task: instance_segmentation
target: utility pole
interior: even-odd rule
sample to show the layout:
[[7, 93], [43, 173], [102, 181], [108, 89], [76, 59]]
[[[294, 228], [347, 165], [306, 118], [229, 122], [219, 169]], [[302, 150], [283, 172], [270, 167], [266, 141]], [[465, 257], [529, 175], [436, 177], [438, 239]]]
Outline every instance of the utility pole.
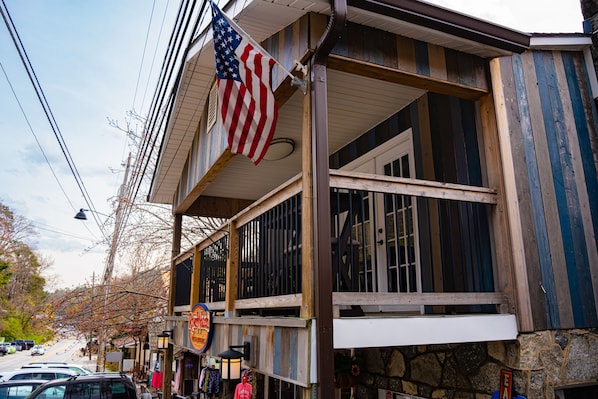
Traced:
[[[116, 251], [118, 246], [119, 238], [122, 222], [123, 198], [125, 194], [125, 189], [128, 179], [130, 166], [131, 154], [128, 155], [123, 182], [119, 189], [117, 200], [117, 207], [115, 213], [115, 218], [114, 229], [111, 240], [111, 243], [103, 275], [102, 281], [105, 290], [104, 295], [104, 302], [103, 311], [106, 312], [110, 287], [109, 283], [111, 279], [114, 266]], [[106, 344], [107, 334], [106, 326], [100, 329], [98, 351], [96, 363], [96, 371], [101, 372], [105, 371]]]
[[[92, 356], [92, 347], [93, 329], [91, 329], [89, 336], [89, 338], [86, 344], [87, 348], [86, 347], [88, 354], [88, 359], [91, 360]], [[92, 274], [92, 285], [91, 298], [93, 302], [93, 300], [95, 296], [95, 270]]]

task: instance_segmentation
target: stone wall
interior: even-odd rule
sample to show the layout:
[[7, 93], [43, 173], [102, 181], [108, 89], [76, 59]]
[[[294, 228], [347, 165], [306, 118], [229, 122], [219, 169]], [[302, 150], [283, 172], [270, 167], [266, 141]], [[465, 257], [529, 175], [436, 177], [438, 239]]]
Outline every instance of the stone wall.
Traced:
[[492, 392], [498, 389], [501, 368], [513, 371], [514, 389], [529, 399], [536, 398], [554, 399], [554, 389], [579, 384], [598, 384], [598, 330], [574, 330], [544, 331], [520, 335], [516, 341], [445, 345], [435, 345], [392, 348], [373, 348], [356, 351], [356, 355], [363, 359], [363, 367], [358, 385], [355, 389], [355, 398], [377, 399], [379, 388], [426, 398], [443, 399], [489, 399]]

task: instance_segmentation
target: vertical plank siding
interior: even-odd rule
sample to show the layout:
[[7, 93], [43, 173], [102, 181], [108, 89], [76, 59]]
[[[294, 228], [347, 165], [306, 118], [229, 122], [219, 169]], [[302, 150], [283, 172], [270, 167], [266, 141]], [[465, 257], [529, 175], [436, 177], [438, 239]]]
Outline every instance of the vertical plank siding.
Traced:
[[476, 56], [445, 48], [409, 38], [395, 35], [372, 28], [349, 23], [348, 22], [346, 32], [332, 50], [333, 54], [392, 68], [419, 75], [486, 90], [488, 89], [487, 74], [487, 64], [485, 60]]
[[[538, 310], [536, 314], [536, 326], [543, 328], [555, 328], [560, 325], [558, 310], [554, 300], [556, 291], [552, 269], [550, 265], [550, 249], [543, 202], [533, 134], [530, 114], [525, 87], [525, 81], [523, 64], [519, 55], [514, 55], [512, 59], [513, 68], [514, 94], [517, 98], [517, 102], [521, 132], [519, 139], [522, 146], [523, 159], [526, 167], [522, 170], [527, 173], [527, 180], [521, 180], [529, 182], [529, 191], [525, 186], [526, 198], [529, 202], [525, 205], [531, 207], [531, 214], [526, 215], [534, 220], [527, 228], [534, 228], [534, 234], [530, 234], [530, 238], [535, 238], [537, 246], [537, 258], [535, 253], [530, 265], [534, 265], [533, 270], [527, 274], [531, 277], [530, 282], [531, 298], [536, 298], [535, 303], [544, 303], [546, 317], [538, 317], [544, 314]], [[531, 241], [526, 245], [532, 245]], [[539, 264], [539, 269], [535, 266]]]
[[[507, 98], [514, 102], [509, 122], [514, 158], [518, 164], [517, 188], [520, 199], [521, 222], [526, 238], [526, 257], [530, 295], [536, 328], [573, 328], [596, 327], [598, 323], [596, 302], [597, 280], [596, 252], [598, 192], [598, 180], [590, 136], [596, 132], [594, 104], [587, 91], [579, 89], [588, 85], [581, 53], [536, 50], [501, 60], [503, 85]], [[544, 318], [540, 313], [541, 309], [546, 313]]]
[[[481, 186], [483, 182], [477, 124], [477, 110], [474, 102], [434, 93], [429, 93], [408, 107], [400, 111], [332, 155], [330, 161], [330, 168], [337, 169], [375, 148], [408, 128], [412, 128], [417, 179]], [[492, 292], [494, 288], [492, 251], [487, 210], [484, 206], [443, 200], [430, 200], [418, 199], [418, 223], [421, 258], [422, 288], [425, 292]], [[428, 310], [443, 313], [442, 309]], [[462, 310], [455, 307], [454, 311]]]
[[574, 57], [572, 53], [565, 52], [563, 56], [563, 67], [569, 89], [569, 94], [571, 98], [572, 114], [575, 121], [576, 130], [570, 130], [571, 143], [576, 143], [573, 147], [575, 151], [574, 158], [578, 160], [578, 169], [583, 169], [584, 173], [576, 173], [577, 184], [581, 187], [585, 186], [587, 191], [580, 190], [580, 201], [582, 205], [582, 213], [590, 213], [593, 223], [584, 223], [584, 227], [588, 249], [588, 254], [590, 267], [588, 279], [592, 281], [595, 305], [598, 310], [598, 191], [598, 136], [594, 125], [588, 123], [585, 121], [597, 120], [595, 105], [587, 86], [578, 85], [574, 79], [577, 76], [588, 80], [588, 72], [581, 57]]
[[254, 368], [260, 372], [269, 375], [306, 387], [309, 379], [309, 368], [306, 362], [306, 351], [309, 340], [308, 328], [297, 328], [273, 326], [241, 325], [216, 324], [215, 332], [213, 336], [210, 353], [215, 354], [228, 349], [229, 345], [239, 345], [248, 340], [250, 336], [256, 337], [254, 345], [251, 349], [252, 357], [250, 361]]

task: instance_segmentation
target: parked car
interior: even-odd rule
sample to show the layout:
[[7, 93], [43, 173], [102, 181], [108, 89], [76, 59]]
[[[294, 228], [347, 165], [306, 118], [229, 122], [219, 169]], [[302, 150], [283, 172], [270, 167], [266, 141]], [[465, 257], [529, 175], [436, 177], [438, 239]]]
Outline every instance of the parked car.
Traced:
[[44, 345], [36, 345], [32, 348], [31, 349], [31, 354], [32, 356], [39, 355], [44, 355], [45, 353], [45, 348], [42, 346]]
[[0, 356], [4, 356], [4, 355], [8, 354], [8, 350], [4, 343], [0, 343]]
[[77, 372], [68, 369], [40, 368], [34, 369], [19, 369], [11, 371], [0, 372], [0, 381], [35, 379], [48, 380], [66, 378], [77, 375]]
[[39, 386], [48, 381], [46, 380], [10, 380], [12, 381], [0, 382], [0, 398], [5, 399], [23, 399], [36, 389]]
[[9, 354], [15, 353], [15, 351], [16, 351], [14, 347], [5, 342], [6, 343], [1, 343], [0, 346], [1, 346], [6, 349], [6, 353]]
[[33, 341], [29, 340], [27, 340], [15, 339], [14, 342], [21, 347], [21, 350], [28, 350], [32, 348], [33, 346]]
[[14, 353], [17, 351], [21, 351], [20, 346], [17, 345], [13, 342], [6, 342], [4, 345], [7, 347], [9, 355], [10, 354]]
[[48, 382], [40, 386], [29, 395], [27, 399], [56, 399], [71, 398], [102, 399], [106, 398], [115, 399], [139, 399], [135, 383], [127, 376], [123, 374], [113, 373], [100, 373], [102, 374], [82, 375]]
[[63, 362], [31, 362], [31, 363], [21, 366], [21, 369], [42, 368], [65, 369], [74, 371], [78, 374], [92, 374], [94, 372], [85, 367], [80, 365]]

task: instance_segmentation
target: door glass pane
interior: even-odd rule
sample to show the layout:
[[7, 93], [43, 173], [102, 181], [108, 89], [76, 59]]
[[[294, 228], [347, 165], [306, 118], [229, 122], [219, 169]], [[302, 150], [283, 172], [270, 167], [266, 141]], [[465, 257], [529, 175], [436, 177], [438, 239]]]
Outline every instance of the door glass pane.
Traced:
[[[411, 196], [385, 194], [385, 229], [387, 233], [386, 242], [387, 258], [388, 292], [417, 292], [416, 258], [415, 253], [415, 236], [413, 202]], [[384, 165], [384, 171], [386, 175], [397, 177], [409, 177], [409, 160], [408, 155], [404, 155], [399, 158]]]
[[352, 209], [352, 221], [351, 226], [353, 239], [358, 247], [357, 251], [353, 252], [357, 266], [356, 268], [351, 268], [351, 279], [354, 279], [353, 272], [358, 274], [356, 284], [351, 288], [355, 291], [364, 292], [371, 292], [373, 288], [374, 276], [374, 271], [372, 261], [372, 224], [369, 216], [370, 214], [369, 208], [370, 204], [370, 193], [366, 192], [358, 192], [353, 194], [360, 201], [353, 201], [357, 204], [355, 209]]

